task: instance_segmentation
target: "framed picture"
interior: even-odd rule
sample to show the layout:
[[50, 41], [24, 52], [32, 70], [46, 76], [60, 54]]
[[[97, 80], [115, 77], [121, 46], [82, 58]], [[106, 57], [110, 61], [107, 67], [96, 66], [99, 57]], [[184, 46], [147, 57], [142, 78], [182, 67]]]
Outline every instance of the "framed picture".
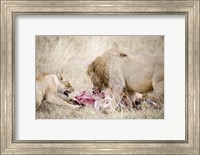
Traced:
[[199, 54], [199, 1], [80, 1], [20, 1], [1, 1], [1, 154], [182, 154], [195, 155], [200, 153], [199, 148]]

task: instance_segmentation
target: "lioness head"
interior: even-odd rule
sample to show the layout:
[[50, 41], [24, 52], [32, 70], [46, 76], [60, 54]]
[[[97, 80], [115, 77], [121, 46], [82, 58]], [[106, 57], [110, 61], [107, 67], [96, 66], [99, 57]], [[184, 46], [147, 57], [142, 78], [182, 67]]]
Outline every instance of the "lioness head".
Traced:
[[63, 81], [62, 80], [62, 84], [64, 85], [64, 93], [67, 97], [68, 95], [68, 94], [73, 92], [74, 90], [69, 81], [67, 80]]

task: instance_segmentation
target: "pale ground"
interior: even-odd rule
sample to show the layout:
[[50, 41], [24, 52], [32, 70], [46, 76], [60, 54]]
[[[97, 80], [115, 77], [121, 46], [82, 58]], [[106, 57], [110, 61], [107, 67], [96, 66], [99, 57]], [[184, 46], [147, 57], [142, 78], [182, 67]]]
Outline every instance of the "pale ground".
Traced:
[[[89, 78], [86, 74], [87, 66], [98, 56], [99, 56], [107, 50], [113, 48], [118, 48], [128, 53], [129, 52], [134, 55], [147, 56], [164, 56], [164, 36], [36, 36], [36, 72], [62, 73], [68, 78], [75, 91], [69, 96], [72, 97], [82, 91], [86, 90], [90, 92], [92, 88], [92, 84]], [[40, 111], [36, 113], [36, 119], [64, 119], [68, 118], [89, 119], [128, 119], [160, 118], [164, 118], [164, 109], [159, 110], [153, 109], [147, 106], [142, 110], [123, 111], [119, 112], [115, 110], [110, 110], [108, 114], [104, 114], [97, 111], [91, 108], [85, 108], [77, 110], [72, 110], [68, 109], [64, 106], [59, 106], [52, 104], [44, 103]]]

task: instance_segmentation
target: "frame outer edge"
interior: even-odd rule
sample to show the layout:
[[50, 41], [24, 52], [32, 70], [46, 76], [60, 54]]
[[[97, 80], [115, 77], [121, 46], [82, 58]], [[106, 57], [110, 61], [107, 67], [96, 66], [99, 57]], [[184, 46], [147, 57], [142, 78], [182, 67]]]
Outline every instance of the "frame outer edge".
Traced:
[[6, 28], [6, 18], [5, 20], [6, 12], [6, 7], [2, 1], [1, 4], [1, 153], [2, 153], [6, 150], [7, 146], [6, 144], [7, 142], [6, 131], [6, 127], [7, 125], [5, 119], [6, 121], [6, 97], [5, 99], [6, 94], [6, 90], [3, 89], [6, 88], [5, 81], [4, 83], [5, 79], [6, 65], [5, 59], [6, 55], [6, 34], [5, 36]]
[[200, 112], [200, 94], [199, 90], [200, 86], [200, 10], [200, 2], [198, 1], [197, 1], [195, 6], [194, 7], [195, 18], [194, 23], [195, 24], [194, 31], [194, 48], [196, 55], [195, 73], [197, 73], [193, 75], [197, 75], [195, 77], [196, 82], [195, 87], [196, 92], [195, 93], [195, 107], [194, 112], [196, 125], [195, 128], [195, 134], [196, 132], [195, 139], [195, 144], [196, 154], [200, 154]]
[[[12, 18], [12, 13], [5, 4], [13, 4], [13, 2], [7, 3], [6, 1], [5, 3], [1, 2], [1, 63], [1, 153], [4, 154], [36, 154], [44, 153], [45, 154], [51, 153], [52, 154], [56, 153], [52, 148], [50, 153], [47, 149], [45, 153], [45, 148], [36, 148], [32, 150], [31, 148], [19, 148], [9, 149], [8, 147], [13, 144], [12, 139], [12, 117], [11, 119], [12, 113], [12, 105], [8, 103], [13, 102], [12, 97], [11, 91], [14, 83], [10, 82], [10, 79], [12, 82], [12, 64], [13, 66], [12, 59], [12, 20], [8, 20]], [[192, 106], [194, 111], [188, 112], [191, 117], [191, 126], [187, 127], [191, 129], [189, 136], [189, 140], [194, 148], [183, 148], [182, 152], [180, 147], [177, 151], [173, 149], [171, 153], [180, 154], [199, 154], [199, 64], [199, 18], [199, 1], [194, 2], [188, 1], [188, 5], [189, 4], [193, 3], [193, 9], [190, 10], [190, 18], [192, 19], [190, 29], [188, 30], [189, 36], [192, 34], [191, 38], [188, 39], [189, 44], [190, 52], [193, 51], [192, 59], [195, 62], [189, 62], [192, 67], [192, 74], [189, 79], [194, 81], [191, 84], [193, 88], [191, 97], [190, 101], [193, 101]], [[117, 150], [101, 149], [94, 151], [92, 146], [88, 151], [83, 148], [82, 153], [89, 153], [91, 154], [98, 153], [103, 153], [107, 154], [113, 153], [123, 153], [123, 148], [125, 152], [125, 148], [123, 147], [117, 152]], [[74, 154], [77, 150], [68, 149], [68, 150], [65, 149], [58, 151], [63, 154], [67, 153]], [[135, 153], [147, 153], [148, 149], [144, 149], [144, 151], [135, 150], [134, 154]], [[149, 149], [149, 154], [160, 153], [154, 149]], [[129, 148], [127, 151], [127, 154], [132, 154], [134, 150]], [[163, 154], [167, 150], [164, 147], [164, 152], [160, 150]], [[77, 153], [81, 153], [82, 152], [78, 148]], [[189, 109], [191, 110], [191, 106]]]
[[12, 75], [14, 70], [13, 71], [13, 66], [16, 65], [12, 62], [15, 62], [11, 59], [13, 58], [12, 45], [13, 39], [12, 26], [13, 28], [12, 19], [12, 12], [8, 5], [6, 12], [7, 10], [6, 16], [7, 14], [6, 19], [7, 24], [6, 28], [7, 42], [7, 47], [6, 54], [7, 52], [6, 63], [7, 63], [6, 70], [6, 86], [8, 90], [6, 93], [6, 102], [7, 120], [7, 142], [8, 148], [12, 143], [12, 138], [13, 132], [12, 134], [13, 125], [13, 121], [14, 121], [12, 116], [13, 108], [13, 104], [8, 104], [14, 102], [13, 97], [13, 91], [14, 86], [13, 79]]

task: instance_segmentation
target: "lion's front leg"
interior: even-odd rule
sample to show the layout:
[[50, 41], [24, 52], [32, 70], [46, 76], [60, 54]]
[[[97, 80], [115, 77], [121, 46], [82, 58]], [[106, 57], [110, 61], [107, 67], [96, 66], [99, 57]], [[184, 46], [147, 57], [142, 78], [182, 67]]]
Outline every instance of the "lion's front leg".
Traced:
[[133, 104], [129, 95], [129, 94], [128, 90], [124, 87], [121, 94], [121, 101], [123, 101], [126, 105], [129, 110], [131, 110], [133, 108]]
[[116, 68], [114, 65], [111, 70], [109, 72], [109, 78], [110, 76], [109, 84], [110, 90], [111, 90], [113, 95], [112, 96], [113, 99], [116, 104], [120, 107], [126, 107], [130, 110], [131, 110], [133, 106], [132, 107], [132, 103], [129, 97], [125, 81], [126, 81], [123, 74], [121, 70], [121, 68]]
[[124, 107], [124, 106], [128, 108], [130, 110], [133, 108], [132, 103], [130, 99], [127, 91], [125, 87], [120, 87], [112, 89], [112, 91], [113, 95], [112, 95], [115, 102], [119, 107]]
[[57, 94], [50, 93], [46, 95], [46, 98], [47, 102], [52, 103], [59, 105], [64, 105], [72, 109], [75, 109], [81, 107], [76, 105], [71, 105], [60, 98]]

